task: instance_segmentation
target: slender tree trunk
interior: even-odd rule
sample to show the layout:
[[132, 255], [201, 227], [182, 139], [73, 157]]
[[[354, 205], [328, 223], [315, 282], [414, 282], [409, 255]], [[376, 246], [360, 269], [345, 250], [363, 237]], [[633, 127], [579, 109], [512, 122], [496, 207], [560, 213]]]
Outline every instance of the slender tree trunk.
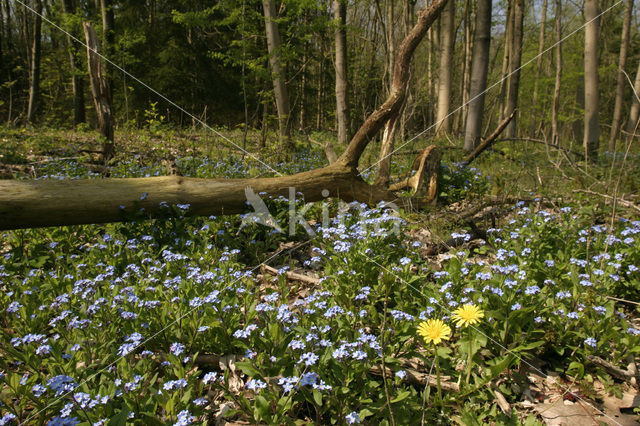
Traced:
[[[71, 73], [72, 77], [72, 89], [74, 110], [73, 121], [74, 128], [80, 123], [86, 122], [84, 95], [84, 81], [80, 73], [80, 68], [77, 61], [78, 47], [78, 43], [72, 39], [68, 33], [66, 39]], [[75, 5], [73, 0], [63, 0], [62, 5], [63, 13], [71, 15], [75, 13]]]
[[336, 112], [338, 136], [338, 143], [344, 145], [348, 143], [349, 136], [348, 132], [349, 126], [348, 89], [347, 56], [346, 19], [346, 0], [333, 0], [335, 26], [335, 44], [336, 58], [335, 63], [336, 81], [335, 85], [336, 101]]
[[507, 0], [507, 8], [505, 26], [505, 33], [504, 48], [502, 68], [502, 77], [498, 97], [499, 120], [502, 121], [504, 118], [506, 110], [506, 100], [509, 81], [510, 61], [512, 45], [514, 16], [513, 11], [513, 6], [514, 0]]
[[455, 36], [454, 32], [455, 4], [455, 0], [450, 0], [441, 15], [441, 33], [442, 37], [439, 69], [438, 92], [438, 101], [436, 121], [437, 125], [437, 130], [436, 134], [447, 134], [451, 132], [451, 121], [449, 117], [449, 112], [451, 100], [452, 68], [453, 45]]
[[385, 25], [387, 54], [386, 58], [387, 62], [388, 89], [388, 93], [390, 92], [394, 74], [395, 56], [394, 20], [394, 0], [387, 0], [385, 4]]
[[[409, 106], [413, 106], [413, 97], [410, 89], [413, 72], [413, 64], [410, 64], [410, 75], [408, 84], [407, 95], [404, 105], [401, 111], [401, 117], [399, 121], [399, 128], [400, 138], [405, 139], [407, 124], [413, 114], [415, 107], [410, 111]], [[404, 35], [408, 34], [413, 26], [414, 6], [416, 5], [410, 0], [405, 0], [403, 3], [403, 33]]]
[[[115, 23], [113, 7], [113, 0], [100, 0], [100, 5], [103, 29], [102, 40], [102, 54], [109, 59], [113, 60], [115, 40], [115, 33], [114, 29]], [[103, 68], [104, 76], [107, 80], [107, 95], [111, 105], [113, 105], [112, 98], [112, 92], [113, 82], [108, 68], [104, 63]]]
[[325, 71], [324, 67], [325, 63], [324, 46], [324, 41], [322, 38], [320, 41], [320, 55], [318, 67], [318, 79], [316, 101], [317, 112], [316, 119], [316, 129], [320, 132], [322, 130], [323, 122], [323, 114], [324, 110], [322, 101], [324, 97], [325, 76], [324, 75]]
[[0, 0], [0, 79], [5, 77], [1, 74], [4, 69], [4, 58], [3, 41], [5, 33], [5, 26], [4, 24], [5, 20], [4, 15], [5, 17], [4, 8], [2, 3]]
[[[390, 178], [391, 158], [394, 146], [394, 138], [398, 122], [408, 91], [408, 83], [410, 76], [410, 67], [409, 63], [401, 63], [396, 59], [390, 90], [389, 99], [395, 98], [394, 106], [394, 110], [389, 111], [389, 116], [384, 125], [384, 132], [378, 162], [378, 170], [375, 183], [376, 186], [387, 186]], [[446, 4], [448, 0], [435, 0], [428, 9], [437, 10], [441, 11]], [[403, 56], [405, 51], [408, 47], [403, 42], [398, 53], [399, 58]], [[424, 21], [425, 17], [420, 15], [417, 22]], [[354, 139], [360, 136], [360, 130], [354, 137]], [[416, 30], [414, 27], [407, 37], [410, 37], [411, 33]], [[425, 34], [428, 28], [427, 26], [424, 30]], [[387, 27], [391, 23], [387, 21]]]
[[627, 130], [626, 128], [628, 134], [633, 134], [635, 130], [640, 114], [640, 103], [637, 96], [640, 96], [640, 63], [639, 61], [634, 84], [634, 92], [632, 95], [632, 104], [630, 110], [629, 120], [627, 124]]
[[269, 55], [269, 59], [272, 75], [272, 79], [277, 110], [280, 136], [281, 140], [289, 139], [291, 126], [289, 118], [290, 112], [290, 108], [289, 97], [286, 85], [286, 77], [281, 62], [281, 42], [276, 20], [277, 16], [274, 0], [263, 0], [263, 6], [265, 21], [267, 44]]
[[[382, 137], [381, 148], [379, 154], [377, 175], [375, 184], [386, 186], [389, 182], [392, 154], [394, 146], [394, 141], [397, 130], [398, 115], [391, 117], [385, 124]], [[385, 25], [387, 61], [388, 89], [388, 93], [391, 94], [394, 78], [395, 55], [394, 22], [394, 2], [391, 0], [387, 0], [385, 4]], [[400, 107], [402, 109], [406, 96], [406, 92], [403, 96], [403, 101]], [[429, 29], [433, 31], [433, 27]]]
[[472, 33], [471, 4], [470, 0], [465, 1], [464, 47], [463, 70], [460, 86], [460, 96], [462, 100], [462, 108], [459, 109], [457, 116], [457, 122], [454, 127], [459, 133], [463, 133], [466, 126], [466, 120], [468, 109], [468, 105], [467, 105], [469, 98], [472, 50]]
[[299, 116], [299, 125], [300, 129], [305, 130], [306, 128], [306, 124], [307, 104], [306, 106], [307, 98], [306, 94], [307, 92], [307, 69], [308, 57], [306, 49], [302, 58], [303, 65], [301, 70], [300, 93], [301, 100]]
[[39, 106], [40, 99], [40, 74], [41, 52], [41, 31], [42, 23], [41, 16], [43, 8], [42, 1], [40, 0], [34, 0], [35, 3], [34, 8], [36, 12], [34, 17], [33, 34], [33, 40], [31, 52], [30, 81], [29, 99], [27, 115], [27, 121], [32, 124], [35, 121], [36, 113]]
[[464, 145], [464, 150], [469, 153], [473, 151], [480, 141], [484, 106], [484, 93], [486, 89], [486, 85], [489, 61], [492, 0], [478, 0], [472, 64], [471, 77], [470, 102], [467, 115]]
[[545, 33], [547, 10], [548, 0], [543, 0], [541, 22], [540, 27], [538, 55], [536, 65], [536, 73], [532, 103], [532, 107], [533, 113], [531, 117], [531, 121], [530, 134], [531, 138], [535, 138], [536, 116], [539, 113], [537, 108], [539, 85], [542, 72], [542, 65], [545, 42]]
[[559, 143], [559, 125], [558, 120], [559, 108], [560, 92], [562, 72], [562, 49], [560, 41], [562, 38], [562, 24], [561, 19], [562, 13], [561, 4], [561, 0], [555, 0], [555, 24], [557, 44], [556, 45], [556, 65], [555, 82], [553, 103], [552, 112], [552, 143], [557, 146]]
[[[523, 25], [524, 13], [524, 0], [515, 0], [514, 9], [514, 21], [512, 43], [510, 62], [510, 72], [509, 85], [505, 117], [509, 116], [517, 108], [519, 91], [520, 75], [520, 70], [522, 54]], [[517, 122], [517, 113], [505, 129], [505, 136], [509, 138], [515, 137]]]
[[12, 20], [12, 15], [11, 6], [9, 0], [5, 0], [5, 6], [4, 10], [6, 15], [6, 27], [5, 25], [6, 39], [7, 51], [10, 52], [13, 50], [12, 29], [13, 31]]
[[611, 131], [609, 137], [608, 149], [611, 153], [615, 150], [615, 146], [619, 131], [622, 114], [622, 107], [624, 92], [624, 87], [626, 83], [625, 71], [627, 59], [627, 54], [630, 37], [630, 27], [632, 15], [633, 0], [627, 0], [621, 40], [621, 45], [619, 57], [616, 91], [613, 117]]
[[439, 76], [435, 69], [435, 64], [437, 64], [437, 59], [440, 55], [440, 35], [439, 27], [440, 21], [437, 21], [429, 30], [428, 36], [429, 40], [428, 74], [427, 85], [428, 83], [429, 115], [429, 121], [432, 123], [436, 116], [436, 105], [434, 101], [435, 100], [438, 86]]
[[585, 33], [584, 58], [585, 109], [584, 126], [584, 147], [587, 161], [596, 161], [598, 153], [600, 132], [599, 121], [599, 101], [598, 78], [598, 39], [599, 35], [598, 0], [585, 0], [585, 18], [587, 22]]
[[84, 22], [83, 25], [87, 48], [87, 61], [94, 103], [97, 115], [99, 131], [104, 138], [103, 149], [103, 159], [106, 164], [113, 156], [115, 152], [111, 101], [109, 97], [108, 80], [105, 75], [104, 69], [104, 65], [99, 54], [99, 42], [95, 31], [91, 23]]

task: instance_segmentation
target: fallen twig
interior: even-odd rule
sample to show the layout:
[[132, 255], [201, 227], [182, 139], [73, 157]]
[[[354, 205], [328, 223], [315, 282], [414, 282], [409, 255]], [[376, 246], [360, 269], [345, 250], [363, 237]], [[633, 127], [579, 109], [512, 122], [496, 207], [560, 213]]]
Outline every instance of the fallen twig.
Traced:
[[[432, 387], [437, 387], [437, 379], [430, 375], [416, 371], [416, 370], [403, 368], [406, 373], [405, 380], [409, 383], [413, 385], [423, 386], [428, 385]], [[455, 383], [441, 380], [440, 385], [441, 389], [450, 392], [459, 392], [459, 386]], [[372, 366], [369, 371], [375, 375], [382, 376], [383, 374], [382, 366]], [[395, 374], [390, 368], [386, 367], [386, 376], [392, 376]]]
[[[295, 280], [307, 283], [316, 285], [320, 283], [319, 279], [314, 277], [296, 273], [291, 271], [285, 271], [286, 277], [292, 280]], [[277, 269], [264, 264], [262, 263], [261, 268], [263, 272], [266, 271], [277, 276], [279, 273]]]
[[576, 151], [564, 148], [542, 140], [529, 138], [502, 138], [495, 141], [495, 143], [510, 141], [515, 141], [528, 142], [532, 143], [545, 145], [551, 148], [565, 153], [569, 153], [574, 155], [584, 160], [584, 154]]
[[461, 162], [468, 165], [483, 152], [492, 145], [494, 144], [497, 138], [502, 132], [513, 118], [515, 116], [517, 109], [514, 109], [511, 114], [502, 121], [497, 127], [491, 135], [486, 138], [469, 154]]
[[612, 200], [616, 200], [616, 202], [624, 207], [630, 208], [640, 212], [640, 207], [631, 202], [624, 199], [620, 197], [616, 198], [607, 194], [604, 194], [589, 190], [582, 190], [578, 189], [572, 191], [575, 193], [585, 193], [598, 196]]
[[592, 355], [586, 355], [587, 360], [603, 368], [610, 374], [620, 379], [625, 380], [635, 377], [635, 372], [631, 370], [624, 370], [620, 368], [615, 366], [609, 362], [599, 357]]

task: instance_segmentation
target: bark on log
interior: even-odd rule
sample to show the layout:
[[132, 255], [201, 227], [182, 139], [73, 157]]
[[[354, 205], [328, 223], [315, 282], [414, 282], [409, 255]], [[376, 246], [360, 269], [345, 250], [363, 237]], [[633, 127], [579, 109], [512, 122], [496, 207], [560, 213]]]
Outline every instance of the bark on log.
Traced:
[[[265, 192], [272, 196], [288, 196], [290, 186], [303, 193], [306, 201], [319, 201], [327, 198], [322, 192], [327, 189], [330, 197], [338, 197], [346, 201], [357, 200], [373, 204], [382, 201], [393, 201], [397, 197], [386, 189], [370, 186], [357, 175], [355, 170], [335, 164], [327, 167], [284, 177], [253, 179], [203, 179], [174, 176], [139, 178], [45, 181], [0, 181], [0, 229], [4, 230], [21, 228], [114, 222], [123, 220], [121, 205], [128, 213], [143, 207], [150, 215], [161, 212], [160, 202], [164, 201], [170, 204], [190, 203], [189, 215], [213, 215], [242, 213], [247, 211], [245, 188], [251, 187], [255, 193]], [[143, 193], [149, 194], [141, 201]]]

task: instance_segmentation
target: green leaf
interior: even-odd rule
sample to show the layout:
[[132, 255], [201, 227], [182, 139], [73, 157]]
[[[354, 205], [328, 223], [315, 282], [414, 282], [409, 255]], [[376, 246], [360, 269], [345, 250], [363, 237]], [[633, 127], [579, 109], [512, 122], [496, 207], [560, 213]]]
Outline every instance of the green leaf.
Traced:
[[374, 413], [368, 409], [366, 407], [359, 412], [359, 416], [361, 419], [365, 419], [365, 418], [373, 415]]
[[125, 404], [121, 411], [118, 414], [111, 418], [107, 424], [107, 426], [126, 426], [127, 418], [130, 412], [130, 411], [129, 407]]
[[313, 398], [315, 403], [319, 406], [322, 406], [323, 401], [322, 400], [322, 393], [319, 391], [315, 389], [314, 388], [312, 395], [313, 393]]
[[159, 420], [157, 414], [149, 412], [143, 412], [139, 414], [143, 419], [145, 425], [155, 425], [153, 426], [160, 425], [164, 425], [164, 423]]
[[406, 390], [399, 392], [397, 396], [392, 401], [391, 399], [391, 403], [396, 403], [401, 401], [405, 399], [411, 395], [411, 392], [407, 390]]
[[572, 361], [569, 365], [567, 369], [567, 373], [573, 375], [574, 375], [579, 379], [583, 377], [584, 373], [584, 365], [581, 363], [576, 361]]
[[271, 416], [270, 402], [264, 396], [260, 395], [256, 395], [255, 400], [254, 416], [258, 419], [263, 420], [268, 422]]
[[243, 373], [253, 378], [260, 377], [261, 377], [261, 375], [259, 371], [253, 366], [251, 362], [245, 361], [240, 361], [236, 363], [236, 365]]

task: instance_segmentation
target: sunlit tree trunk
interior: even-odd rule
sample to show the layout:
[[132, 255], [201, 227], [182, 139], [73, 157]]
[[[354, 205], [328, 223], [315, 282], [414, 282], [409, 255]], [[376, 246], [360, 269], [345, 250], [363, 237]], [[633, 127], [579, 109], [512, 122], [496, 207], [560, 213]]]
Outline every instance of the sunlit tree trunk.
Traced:
[[468, 110], [464, 143], [464, 150], [471, 153], [480, 141], [484, 108], [484, 101], [489, 61], [492, 0], [478, 0], [475, 35], [474, 40], [471, 76], [470, 101]]
[[104, 65], [99, 53], [99, 42], [95, 31], [91, 23], [84, 22], [83, 26], [87, 48], [87, 62], [94, 104], [98, 120], [98, 127], [101, 134], [104, 138], [103, 149], [103, 159], [106, 164], [113, 156], [115, 152], [113, 126], [113, 116], [110, 96], [109, 98], [108, 80], [105, 74]]
[[[100, 0], [100, 6], [103, 30], [102, 39], [102, 49], [103, 55], [109, 59], [113, 60], [115, 40], [115, 21], [113, 7], [113, 0]], [[110, 71], [105, 63], [104, 68], [105, 77], [107, 80], [107, 95], [110, 101], [110, 104], [113, 105], [112, 98], [112, 90], [113, 84]]]
[[31, 52], [30, 79], [29, 99], [27, 115], [27, 122], [32, 123], [35, 121], [36, 113], [39, 106], [40, 98], [40, 76], [41, 54], [41, 33], [42, 21], [41, 16], [43, 8], [42, 1], [40, 0], [34, 0], [34, 8], [35, 12], [33, 28], [33, 40]]
[[2, 3], [0, 0], [0, 71], [1, 73], [4, 69], [4, 53], [3, 46], [4, 42], [3, 42], [5, 30], [4, 19], [5, 21], [4, 14], [4, 8]]
[[559, 145], [559, 125], [558, 120], [562, 69], [562, 45], [560, 41], [562, 38], [562, 24], [561, 19], [562, 13], [561, 4], [561, 0], [555, 0], [555, 20], [556, 40], [557, 40], [555, 52], [556, 65], [554, 93], [552, 111], [552, 143], [555, 145]]
[[600, 130], [598, 117], [599, 113], [598, 64], [598, 39], [599, 35], [598, 0], [585, 0], [585, 18], [587, 22], [585, 30], [584, 59], [584, 81], [585, 105], [584, 128], [584, 144], [585, 154], [588, 161], [593, 161], [597, 159], [599, 144]]
[[615, 148], [616, 140], [618, 136], [622, 114], [622, 107], [624, 92], [624, 87], [626, 83], [625, 71], [627, 59], [627, 54], [630, 36], [630, 27], [632, 15], [633, 0], [628, 0], [626, 6], [621, 39], [621, 43], [618, 66], [617, 81], [615, 99], [613, 118], [612, 123], [608, 146], [610, 152], [614, 152]]
[[501, 73], [502, 78], [501, 79], [498, 97], [499, 121], [503, 120], [506, 110], [506, 99], [509, 80], [508, 76], [510, 69], [510, 58], [512, 46], [513, 24], [513, 20], [514, 16], [513, 11], [513, 0], [507, 0], [507, 7], [505, 25], [504, 45], [502, 66]]
[[290, 110], [289, 97], [286, 85], [286, 78], [281, 63], [281, 42], [276, 20], [276, 16], [275, 0], [263, 0], [263, 6], [265, 21], [267, 44], [269, 55], [269, 61], [271, 69], [278, 118], [280, 138], [283, 140], [288, 138], [290, 134], [290, 119], [289, 121]]
[[462, 100], [462, 108], [460, 108], [456, 116], [456, 123], [453, 125], [457, 132], [464, 133], [465, 126], [468, 108], [467, 103], [469, 99], [469, 88], [471, 68], [472, 48], [472, 33], [471, 4], [470, 0], [465, 0], [464, 23], [464, 52], [462, 77], [460, 83], [460, 96]]
[[[378, 170], [375, 182], [375, 186], [387, 186], [390, 178], [391, 157], [394, 147], [394, 138], [401, 112], [404, 105], [408, 90], [408, 83], [410, 76], [410, 63], [402, 64], [396, 59], [394, 62], [393, 75], [390, 87], [390, 96], [398, 99], [396, 110], [391, 113], [385, 123], [383, 137], [380, 150], [378, 162]], [[434, 0], [428, 9], [435, 9], [442, 10], [446, 4], [448, 0]], [[397, 56], [401, 56], [403, 52], [400, 50]], [[418, 22], [425, 18], [419, 16]], [[403, 43], [399, 49], [406, 48]], [[389, 19], [386, 27], [390, 25]]]
[[335, 63], [336, 81], [335, 85], [336, 101], [336, 112], [338, 140], [338, 144], [347, 144], [349, 136], [348, 132], [349, 126], [348, 85], [347, 54], [346, 21], [346, 0], [333, 0], [335, 28], [335, 46], [336, 56]]
[[455, 4], [455, 0], [450, 0], [441, 15], [441, 48], [439, 69], [438, 90], [438, 100], [436, 121], [437, 125], [437, 134], [446, 134], [451, 132], [451, 122], [449, 118], [449, 112], [451, 101], [452, 68], [453, 45], [455, 36], [454, 32]]
[[[515, 0], [513, 12], [514, 15], [512, 45], [510, 57], [510, 74], [505, 117], [510, 115], [517, 108], [519, 91], [520, 75], [520, 70], [522, 54], [523, 25], [524, 13], [524, 0]], [[505, 131], [506, 137], [511, 138], [515, 137], [517, 124], [517, 114], [508, 125]]]
[[630, 109], [629, 120], [627, 124], [627, 130], [626, 128], [628, 134], [633, 134], [635, 130], [640, 114], [640, 102], [637, 97], [640, 96], [640, 63], [639, 61], [634, 84], [634, 93], [632, 93], [632, 104]]
[[[66, 38], [69, 59], [70, 69], [72, 77], [72, 88], [74, 111], [73, 119], [74, 129], [77, 124], [85, 122], [86, 118], [84, 96], [84, 81], [80, 73], [80, 69], [77, 56], [78, 52], [78, 43], [73, 40], [71, 36], [67, 33]], [[75, 5], [73, 0], [62, 0], [62, 9], [65, 14], [69, 14], [71, 15], [75, 13]]]
[[[399, 116], [397, 115], [391, 117], [385, 124], [382, 137], [381, 147], [379, 155], [376, 182], [377, 185], [387, 185], [389, 180], [391, 165], [391, 155], [393, 151], [395, 138]], [[387, 49], [387, 69], [389, 93], [391, 93], [394, 76], [395, 56], [394, 23], [394, 2], [391, 0], [387, 0], [385, 4], [385, 38]], [[403, 101], [401, 107], [403, 107], [405, 97], [403, 94]]]
[[534, 113], [531, 118], [530, 136], [533, 138], [535, 136], [536, 120], [536, 116], [539, 112], [537, 107], [539, 86], [542, 70], [542, 65], [545, 42], [545, 31], [548, 0], [543, 0], [541, 22], [540, 27], [539, 40], [538, 55], [536, 65], [536, 73], [532, 103], [532, 109]]

